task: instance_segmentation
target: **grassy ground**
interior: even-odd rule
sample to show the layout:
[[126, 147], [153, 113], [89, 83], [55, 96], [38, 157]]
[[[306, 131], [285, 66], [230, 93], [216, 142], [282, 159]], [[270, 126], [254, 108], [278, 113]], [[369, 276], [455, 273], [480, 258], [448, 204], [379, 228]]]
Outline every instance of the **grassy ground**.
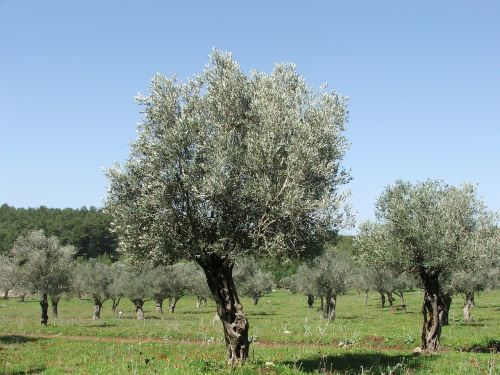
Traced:
[[461, 324], [461, 297], [455, 297], [450, 316], [450, 326], [444, 328], [441, 341], [443, 349], [435, 355], [412, 356], [412, 349], [419, 345], [421, 322], [420, 306], [422, 297], [420, 292], [407, 293], [408, 310], [404, 312], [396, 308], [380, 308], [377, 296], [373, 293], [366, 308], [362, 297], [354, 294], [339, 297], [337, 319], [329, 324], [323, 320], [316, 308], [306, 309], [306, 297], [285, 291], [277, 291], [261, 299], [257, 306], [253, 306], [250, 300], [242, 300], [250, 322], [250, 331], [253, 341], [250, 351], [250, 359], [246, 365], [234, 371], [229, 370], [224, 363], [225, 354], [222, 329], [219, 322], [213, 322], [215, 308], [213, 304], [197, 309], [193, 297], [184, 297], [178, 302], [176, 313], [157, 314], [151, 301], [145, 305], [146, 320], [136, 321], [132, 303], [124, 299], [118, 308], [124, 312], [124, 319], [119, 319], [112, 313], [109, 301], [104, 305], [101, 322], [91, 321], [93, 307], [90, 301], [74, 299], [60, 301], [58, 320], [51, 319], [48, 327], [39, 326], [39, 305], [36, 299], [21, 303], [14, 300], [0, 301], [0, 374], [60, 374], [64, 373], [87, 374], [189, 374], [197, 373], [278, 374], [324, 373], [349, 374], [500, 374], [500, 354], [489, 352], [488, 347], [500, 340], [500, 292], [484, 293], [476, 298], [477, 306], [473, 309], [474, 323]]

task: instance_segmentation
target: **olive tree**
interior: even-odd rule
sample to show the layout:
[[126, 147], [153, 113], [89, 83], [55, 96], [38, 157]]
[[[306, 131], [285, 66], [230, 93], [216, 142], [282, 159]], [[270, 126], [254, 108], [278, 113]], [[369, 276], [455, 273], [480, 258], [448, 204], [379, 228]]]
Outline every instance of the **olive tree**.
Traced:
[[0, 290], [2, 290], [4, 294], [4, 299], [8, 299], [9, 295], [9, 291], [11, 291], [15, 286], [15, 264], [12, 258], [4, 255], [0, 255]]
[[152, 283], [153, 287], [153, 296], [155, 300], [157, 312], [163, 313], [163, 302], [167, 297], [169, 301], [169, 312], [174, 313], [177, 301], [181, 298], [188, 292], [189, 284], [189, 280], [193, 275], [189, 274], [192, 268], [184, 263], [178, 263], [170, 266], [159, 266], [153, 269]]
[[241, 259], [237, 260], [234, 272], [234, 278], [236, 287], [240, 290], [240, 294], [253, 298], [252, 299], [255, 306], [258, 302], [263, 295], [271, 292], [274, 286], [272, 273], [264, 272], [258, 267], [256, 260], [252, 257], [246, 257]]
[[112, 277], [111, 266], [100, 262], [96, 259], [89, 259], [88, 261], [80, 262], [75, 270], [73, 282], [73, 289], [80, 295], [87, 295], [91, 296], [94, 306], [93, 320], [100, 319], [101, 309], [104, 302], [110, 298], [110, 286], [113, 281]]
[[190, 276], [187, 281], [187, 286], [188, 292], [196, 297], [197, 301], [196, 306], [198, 308], [206, 304], [208, 299], [211, 298], [211, 293], [208, 287], [204, 273], [200, 266], [195, 263], [191, 262], [186, 264], [186, 269]]
[[112, 311], [115, 312], [119, 304], [122, 297], [124, 297], [126, 276], [125, 265], [122, 261], [118, 261], [111, 264], [108, 270], [111, 282], [108, 286], [108, 291], [109, 297], [112, 303]]
[[467, 184], [456, 187], [437, 181], [429, 180], [415, 184], [399, 181], [386, 188], [378, 200], [376, 207], [377, 223], [366, 223], [361, 226], [357, 242], [360, 253], [373, 264], [397, 271], [406, 271], [419, 277], [424, 289], [422, 337], [421, 341], [422, 349], [431, 351], [438, 349], [443, 317], [448, 310], [446, 298], [439, 278], [446, 273], [451, 273], [460, 266], [470, 267], [498, 253], [498, 234], [496, 216], [487, 210], [483, 202], [477, 198], [474, 186]]
[[113, 229], [119, 236], [122, 250], [130, 258], [145, 258], [158, 262], [172, 263], [182, 259], [196, 261], [203, 269], [223, 326], [229, 363], [233, 365], [246, 359], [249, 351], [248, 322], [235, 288], [232, 273], [235, 259], [243, 254], [263, 255], [283, 258], [309, 256], [317, 250], [325, 235], [338, 229], [344, 221], [346, 210], [343, 204], [346, 194], [341, 188], [350, 178], [340, 164], [347, 145], [343, 132], [347, 115], [346, 100], [334, 92], [310, 89], [291, 64], [278, 64], [270, 75], [254, 71], [246, 76], [229, 53], [214, 51], [205, 70], [186, 83], [156, 75], [151, 82], [149, 95], [136, 98], [143, 107], [143, 118], [138, 130], [138, 138], [132, 143], [130, 156], [124, 165], [111, 168], [107, 173], [110, 183], [106, 206], [113, 219]]
[[148, 263], [144, 262], [135, 262], [127, 265], [126, 269], [120, 274], [120, 283], [125, 297], [129, 298], [134, 305], [137, 319], [140, 320], [144, 320], [144, 308], [143, 310], [144, 303], [152, 299], [154, 291], [154, 274], [152, 266]]
[[48, 298], [51, 298], [54, 317], [57, 317], [57, 308], [60, 296], [64, 293], [69, 291], [71, 284], [73, 267], [72, 266], [75, 250], [73, 246], [63, 246], [55, 236], [46, 237], [43, 230], [36, 230], [28, 232], [26, 235], [17, 238], [10, 252], [15, 264], [15, 274], [16, 286], [22, 291], [40, 295], [40, 305], [42, 310], [41, 317], [41, 325], [47, 325], [48, 321]]

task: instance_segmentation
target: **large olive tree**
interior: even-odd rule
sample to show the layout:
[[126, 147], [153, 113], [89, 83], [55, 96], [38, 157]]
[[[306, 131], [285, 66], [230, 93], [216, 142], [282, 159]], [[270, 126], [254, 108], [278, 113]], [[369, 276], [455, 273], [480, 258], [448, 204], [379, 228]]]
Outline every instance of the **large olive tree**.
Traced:
[[16, 266], [15, 271], [16, 288], [24, 292], [40, 294], [40, 303], [42, 311], [41, 316], [41, 325], [47, 325], [48, 321], [48, 297], [52, 299], [54, 317], [57, 317], [57, 304], [61, 294], [69, 291], [71, 284], [73, 267], [72, 266], [75, 249], [73, 246], [63, 246], [55, 236], [46, 237], [43, 230], [35, 230], [17, 238], [10, 253]]
[[196, 261], [204, 271], [223, 325], [229, 363], [233, 365], [246, 359], [249, 349], [248, 330], [249, 326], [233, 282], [232, 273], [235, 258], [244, 253], [277, 257], [293, 257], [308, 256], [318, 249], [324, 235], [337, 229], [343, 221], [345, 193], [339, 189], [350, 177], [340, 164], [348, 143], [343, 133], [347, 115], [345, 99], [333, 92], [311, 90], [291, 64], [278, 64], [270, 75], [253, 71], [249, 76], [243, 73], [230, 54], [214, 51], [205, 70], [185, 84], [158, 74], [152, 79], [149, 97], [138, 97], [144, 116], [138, 130], [138, 139], [132, 143], [130, 157], [124, 165], [112, 168], [107, 173], [111, 183], [107, 200], [107, 211], [113, 216], [113, 228], [119, 234], [121, 250], [131, 258], [145, 258], [158, 262], [174, 262], [180, 258]]
[[477, 198], [475, 187], [466, 183], [456, 188], [439, 181], [428, 180], [417, 184], [400, 181], [386, 188], [378, 200], [376, 207], [376, 215], [379, 223], [365, 223], [362, 227], [356, 243], [360, 252], [371, 264], [401, 272], [406, 271], [419, 277], [424, 289], [423, 314], [423, 323], [421, 343], [423, 349], [432, 351], [438, 349], [443, 319], [443, 315], [447, 313], [449, 296], [444, 293], [440, 280], [443, 275], [450, 275], [459, 268], [480, 264], [482, 259], [489, 261], [494, 254], [498, 255], [499, 242], [496, 216], [487, 210], [483, 202]]

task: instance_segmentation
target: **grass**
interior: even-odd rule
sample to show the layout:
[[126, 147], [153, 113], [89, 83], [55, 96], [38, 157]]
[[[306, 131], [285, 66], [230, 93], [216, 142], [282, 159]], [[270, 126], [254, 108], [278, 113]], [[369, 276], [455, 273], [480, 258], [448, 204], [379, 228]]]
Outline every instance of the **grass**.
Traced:
[[124, 298], [117, 309], [124, 311], [124, 318], [120, 319], [111, 311], [110, 302], [104, 304], [101, 321], [91, 321], [93, 307], [91, 301], [74, 299], [60, 301], [58, 318], [45, 327], [39, 325], [39, 303], [34, 299], [22, 303], [15, 300], [0, 300], [0, 374], [183, 374], [204, 373], [265, 374], [301, 374], [305, 373], [352, 374], [500, 374], [499, 354], [490, 352], [490, 348], [498, 347], [500, 336], [500, 292], [483, 293], [476, 298], [478, 304], [473, 310], [474, 322], [468, 325], [461, 322], [461, 298], [456, 296], [450, 314], [450, 325], [444, 328], [441, 339], [442, 349], [437, 354], [413, 356], [411, 350], [419, 345], [421, 322], [420, 308], [422, 296], [420, 292], [409, 293], [406, 297], [408, 308], [406, 312], [396, 308], [380, 308], [377, 296], [372, 294], [366, 307], [362, 297], [354, 294], [339, 297], [336, 320], [329, 323], [322, 319], [316, 308], [307, 309], [305, 297], [280, 290], [262, 298], [255, 307], [248, 298], [243, 301], [250, 324], [250, 332], [253, 342], [250, 349], [250, 360], [241, 368], [231, 371], [225, 364], [224, 340], [220, 322], [213, 322], [215, 308], [213, 303], [198, 309], [194, 297], [184, 297], [178, 303], [175, 313], [157, 314], [151, 301], [145, 304], [145, 321], [136, 321], [132, 303]]

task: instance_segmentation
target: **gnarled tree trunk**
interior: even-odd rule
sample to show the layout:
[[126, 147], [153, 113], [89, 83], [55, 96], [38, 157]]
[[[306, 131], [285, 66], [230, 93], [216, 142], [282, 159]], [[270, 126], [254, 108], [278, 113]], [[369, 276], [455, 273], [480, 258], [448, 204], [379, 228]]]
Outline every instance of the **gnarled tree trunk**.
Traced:
[[405, 312], [406, 310], [406, 306], [404, 298], [404, 293], [402, 292], [394, 292], [394, 294], [395, 294], [399, 297], [400, 301], [400, 306]]
[[443, 314], [446, 309], [446, 305], [441, 292], [437, 274], [431, 275], [427, 272], [422, 272], [420, 274], [424, 287], [424, 299], [422, 309], [423, 319], [423, 323], [421, 339], [421, 345], [423, 350], [430, 351], [434, 351], [438, 349], [440, 336], [442, 327], [442, 322]]
[[381, 301], [381, 307], [383, 308], [385, 307], [386, 297], [385, 299], [385, 294], [382, 292], [378, 292], [380, 293]]
[[390, 308], [391, 307], [393, 306], [394, 299], [392, 295], [392, 292], [387, 292], [387, 295]]
[[42, 310], [41, 315], [41, 325], [42, 325], [46, 326], [48, 322], [48, 307], [49, 305], [48, 300], [47, 293], [42, 293], [41, 297], [40, 304]]
[[60, 300], [60, 297], [58, 296], [56, 297], [51, 297], [51, 301], [52, 313], [53, 319], [57, 319], [58, 315], [58, 304]]
[[163, 313], [163, 303], [164, 299], [160, 297], [156, 297], [158, 298], [155, 298], [155, 304], [157, 313]]
[[103, 302], [99, 299], [98, 298], [94, 298], [94, 309], [93, 320], [98, 320], [100, 319], [100, 315]]
[[463, 314], [464, 322], [468, 323], [473, 321], [473, 319], [471, 313], [472, 308], [474, 305], [474, 293], [472, 292], [467, 292], [466, 294], [465, 292], [465, 297], [463, 310]]
[[170, 313], [174, 313], [177, 301], [180, 299], [176, 297], [169, 297], [169, 311]]
[[451, 294], [443, 294], [442, 297], [444, 304], [445, 308], [440, 317], [441, 317], [441, 322], [442, 326], [446, 326], [449, 325], [449, 313], [452, 301], [452, 297]]
[[143, 306], [145, 301], [143, 299], [139, 298], [135, 299], [131, 299], [135, 307], [136, 312], [136, 316], [138, 320], [144, 320], [144, 315]]
[[326, 296], [326, 308], [324, 311], [324, 317], [329, 320], [335, 320], [336, 316], [336, 303], [337, 295], [333, 293], [329, 292], [328, 292]]
[[229, 364], [233, 367], [244, 362], [248, 357], [250, 342], [248, 338], [249, 325], [238, 297], [234, 283], [232, 274], [234, 263], [228, 259], [214, 254], [199, 257], [197, 261], [204, 271], [209, 288], [217, 305], [217, 313], [221, 320], [223, 326], [227, 351], [227, 359]]
[[312, 308], [312, 307], [314, 303], [314, 295], [310, 294], [308, 294], [307, 297], [307, 302], [308, 308]]
[[253, 299], [253, 304], [256, 305], [258, 304], [259, 298], [259, 297], [254, 296]]

